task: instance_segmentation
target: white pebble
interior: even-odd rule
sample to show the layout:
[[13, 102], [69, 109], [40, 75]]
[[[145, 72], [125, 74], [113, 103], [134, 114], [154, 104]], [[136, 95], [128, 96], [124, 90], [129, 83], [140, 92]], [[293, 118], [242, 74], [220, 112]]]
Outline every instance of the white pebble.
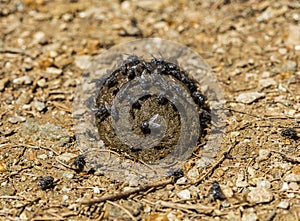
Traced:
[[13, 116], [8, 119], [8, 120], [10, 123], [15, 124], [19, 122], [23, 122], [27, 119], [26, 118], [16, 115]]
[[279, 53], [283, 55], [287, 53], [287, 49], [285, 48], [280, 48], [278, 51]]
[[93, 192], [96, 194], [98, 194], [102, 191], [98, 188], [100, 187], [97, 187], [97, 186], [93, 188]]
[[45, 154], [40, 154], [42, 155], [38, 155], [37, 158], [43, 160], [45, 160], [49, 157]]
[[280, 191], [285, 191], [289, 189], [289, 184], [287, 182], [283, 182], [282, 187]]
[[69, 196], [67, 195], [63, 195], [62, 200], [63, 201], [67, 201], [69, 198]]
[[62, 73], [62, 70], [57, 68], [52, 67], [48, 67], [46, 70], [46, 71], [48, 74], [59, 75]]
[[228, 187], [230, 186], [224, 185], [220, 185], [221, 188], [223, 193], [224, 193], [224, 194], [226, 198], [230, 198], [233, 197], [234, 194], [232, 188]]
[[74, 174], [71, 172], [66, 171], [62, 174], [62, 178], [63, 177], [67, 179], [73, 179], [74, 178]]
[[244, 174], [240, 173], [237, 175], [237, 178], [236, 183], [235, 183], [237, 187], [244, 187], [248, 186], [248, 183], [245, 179], [245, 178]]
[[290, 189], [292, 189], [294, 191], [298, 191], [299, 189], [299, 184], [298, 186], [297, 182], [290, 182], [289, 185]]
[[187, 179], [186, 177], [183, 177], [179, 178], [176, 182], [176, 184], [182, 184], [186, 183]]
[[58, 156], [57, 157], [58, 160], [64, 162], [70, 162], [71, 159], [75, 159], [77, 156], [76, 154], [65, 152], [67, 153], [64, 153]]
[[32, 83], [32, 81], [30, 77], [28, 76], [24, 76], [17, 78], [13, 80], [13, 83], [16, 84], [20, 85], [23, 84], [28, 85]]
[[38, 43], [43, 43], [41, 42], [45, 41], [46, 37], [45, 33], [40, 31], [38, 32], [36, 32], [33, 37], [35, 42]]
[[177, 196], [181, 199], [186, 199], [184, 200], [189, 199], [190, 199], [191, 195], [189, 190], [185, 189], [186, 190], [183, 190], [177, 193]]
[[270, 150], [266, 149], [260, 149], [259, 151], [259, 155], [257, 159], [257, 162], [260, 162], [268, 159], [270, 155]]
[[270, 78], [267, 78], [259, 80], [259, 85], [263, 88], [267, 88], [273, 85], [276, 85], [276, 81], [274, 79]]
[[239, 103], [249, 104], [259, 99], [264, 97], [265, 95], [264, 93], [254, 92], [246, 92], [248, 93], [244, 93], [240, 94], [237, 98], [236, 96], [236, 101], [241, 102]]
[[200, 175], [198, 169], [196, 168], [192, 168], [187, 174], [188, 179], [192, 180], [196, 180]]
[[279, 208], [284, 209], [288, 209], [289, 207], [289, 202], [287, 201], [282, 201], [276, 206]]
[[259, 182], [258, 180], [256, 184], [258, 188], [259, 187], [271, 188], [271, 183], [267, 180], [259, 180]]
[[84, 55], [80, 56], [76, 56], [75, 59], [75, 65], [81, 69], [86, 69], [90, 67], [91, 63], [91, 57], [87, 55]]
[[254, 203], [265, 203], [269, 202], [273, 200], [273, 195], [271, 191], [267, 188], [263, 187], [254, 187], [256, 188], [251, 188], [251, 190], [248, 194], [247, 198], [249, 202]]
[[34, 100], [33, 105], [36, 109], [38, 111], [43, 111], [44, 110], [46, 106], [45, 103], [37, 101], [35, 101]]
[[258, 218], [255, 212], [253, 211], [248, 211], [250, 212], [245, 211], [243, 214], [242, 219], [242, 221], [257, 221], [258, 219]]
[[264, 71], [262, 74], [262, 78], [269, 78], [271, 75], [271, 73], [267, 71]]
[[289, 182], [300, 182], [300, 175], [295, 174], [291, 173], [287, 175], [286, 175], [284, 179], [284, 181]]

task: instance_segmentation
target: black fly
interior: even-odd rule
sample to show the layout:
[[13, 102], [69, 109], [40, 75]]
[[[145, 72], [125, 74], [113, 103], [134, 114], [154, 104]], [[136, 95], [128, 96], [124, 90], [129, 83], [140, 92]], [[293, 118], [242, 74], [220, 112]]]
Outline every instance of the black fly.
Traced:
[[208, 197], [213, 201], [220, 200], [224, 200], [226, 198], [218, 182], [215, 181], [212, 185], [209, 191]]
[[85, 157], [84, 155], [80, 155], [74, 160], [73, 164], [76, 168], [76, 172], [82, 172], [86, 164]]
[[42, 179], [38, 184], [39, 188], [41, 188], [43, 190], [49, 189], [53, 189], [54, 187], [54, 178], [51, 176], [47, 176], [43, 178]]

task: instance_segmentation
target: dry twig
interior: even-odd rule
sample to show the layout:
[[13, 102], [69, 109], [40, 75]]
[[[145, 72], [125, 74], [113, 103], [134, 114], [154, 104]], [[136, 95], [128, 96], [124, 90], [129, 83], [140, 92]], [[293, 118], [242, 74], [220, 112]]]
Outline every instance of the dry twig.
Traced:
[[56, 161], [65, 167], [71, 170], [75, 171], [77, 170], [68, 165], [59, 160], [60, 159], [55, 158]]
[[24, 200], [24, 198], [19, 196], [15, 196], [3, 195], [4, 196], [0, 196], [0, 199], [9, 199], [20, 200]]
[[176, 203], [164, 201], [159, 201], [155, 203], [162, 206], [175, 209], [182, 210], [195, 210], [200, 213], [209, 213], [216, 208], [211, 206], [206, 206], [199, 204], [188, 204]]
[[24, 144], [18, 144], [12, 147], [24, 147], [28, 148], [39, 149], [39, 148], [53, 152], [55, 155], [59, 155], [59, 153], [54, 150], [53, 149], [49, 147], [39, 146]]
[[18, 212], [18, 215], [16, 216], [20, 216], [27, 206], [30, 206], [34, 204], [35, 203], [36, 203], [42, 199], [39, 197], [37, 197], [37, 198], [23, 205], [15, 207], [18, 209], [22, 209]]
[[21, 159], [24, 155], [27, 148], [28, 147], [23, 147], [23, 148], [19, 155], [18, 155], [16, 160], [13, 165], [15, 166], [16, 165], [21, 161]]
[[122, 192], [109, 195], [102, 196], [102, 197], [89, 200], [83, 200], [78, 203], [91, 205], [92, 204], [104, 202], [110, 200], [114, 201], [122, 198], [125, 198], [133, 194], [134, 194], [145, 191], [151, 188], [156, 188], [165, 186], [168, 184], [174, 183], [173, 182], [173, 178], [169, 178], [169, 179], [163, 181], [159, 181], [159, 182], [142, 185], [139, 186], [130, 190], [127, 190]]
[[0, 48], [0, 53], [7, 54], [19, 54], [31, 57], [32, 59], [33, 57], [28, 53], [27, 53], [24, 51], [17, 48]]
[[287, 155], [284, 153], [277, 151], [273, 150], [270, 152], [273, 152], [279, 154], [286, 160], [292, 163], [300, 163], [300, 157], [296, 157]]

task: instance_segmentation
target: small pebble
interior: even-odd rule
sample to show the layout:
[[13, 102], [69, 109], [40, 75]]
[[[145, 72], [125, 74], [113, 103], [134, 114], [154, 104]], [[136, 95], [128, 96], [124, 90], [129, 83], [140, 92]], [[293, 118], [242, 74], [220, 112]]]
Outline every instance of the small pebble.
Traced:
[[258, 180], [256, 184], [257, 186], [258, 187], [264, 187], [270, 189], [271, 187], [271, 183], [267, 180], [259, 180], [259, 182]]
[[297, 70], [297, 63], [294, 61], [287, 61], [282, 67], [282, 71], [289, 72], [293, 72]]
[[239, 187], [244, 187], [248, 186], [248, 182], [245, 180], [245, 176], [241, 173], [237, 174], [236, 186]]
[[243, 213], [242, 220], [243, 221], [257, 221], [258, 219], [258, 218], [255, 212], [253, 211], [246, 211]]
[[270, 11], [268, 7], [264, 12], [263, 10], [263, 13], [256, 18], [257, 23], [258, 22], [262, 22], [268, 20], [271, 16], [271, 9]]
[[289, 202], [287, 201], [282, 201], [276, 206], [279, 208], [284, 209], [288, 209], [289, 207]]
[[295, 193], [291, 192], [292, 193], [289, 193], [285, 196], [288, 196], [286, 197], [290, 199], [295, 198]]
[[240, 94], [237, 98], [236, 96], [236, 101], [246, 104], [250, 104], [259, 99], [264, 97], [265, 95], [264, 93], [254, 92], [247, 92], [249, 93], [244, 93]]
[[291, 173], [289, 174], [288, 174], [284, 177], [284, 181], [289, 182], [300, 182], [300, 175]]
[[53, 75], [59, 75], [63, 72], [62, 69], [60, 69], [52, 67], [48, 67], [46, 70], [47, 73]]
[[249, 166], [247, 170], [248, 173], [250, 177], [254, 177], [256, 173], [256, 171], [253, 167]]
[[35, 33], [33, 37], [34, 41], [34, 42], [39, 43], [44, 43], [46, 40], [46, 36], [44, 32], [39, 31]]
[[199, 195], [200, 191], [198, 187], [193, 185], [192, 185], [188, 188], [190, 192], [192, 197], [197, 198]]
[[44, 88], [46, 85], [46, 80], [43, 78], [37, 81], [37, 85], [42, 88]]
[[177, 193], [177, 196], [181, 199], [185, 199], [186, 200], [191, 198], [191, 195], [189, 190], [188, 189], [184, 189], [186, 190], [183, 190]]
[[292, 167], [291, 172], [294, 174], [300, 175], [300, 165], [296, 165]]
[[36, 109], [36, 110], [40, 112], [44, 110], [46, 107], [45, 103], [37, 101], [35, 101], [34, 100], [33, 105]]
[[30, 85], [32, 82], [31, 78], [28, 76], [23, 76], [18, 78], [17, 78], [13, 80], [13, 83], [19, 85], [23, 84], [28, 85]]
[[299, 189], [299, 184], [298, 186], [297, 182], [290, 182], [288, 186], [289, 186], [291, 190], [296, 191], [300, 190]]
[[259, 155], [257, 159], [257, 162], [260, 162], [268, 159], [270, 155], [270, 150], [266, 149], [260, 149], [259, 151]]
[[62, 191], [67, 193], [71, 193], [69, 192], [73, 189], [72, 188], [68, 188], [64, 186], [63, 188], [62, 186]]
[[86, 110], [82, 108], [83, 109], [78, 109], [73, 112], [73, 116], [75, 117], [79, 117], [85, 114], [86, 112]]
[[223, 193], [226, 198], [230, 198], [233, 197], [234, 194], [232, 188], [228, 187], [230, 186], [224, 185], [220, 185], [221, 188]]
[[180, 185], [181, 184], [185, 184], [187, 180], [187, 178], [186, 177], [182, 177], [180, 178], [176, 181], [177, 182], [175, 183]]
[[96, 194], [102, 193], [101, 192], [100, 188], [96, 186], [96, 187], [93, 188], [93, 192]]
[[37, 156], [37, 158], [43, 160], [45, 160], [49, 157], [45, 154], [41, 154]]
[[271, 75], [271, 73], [267, 71], [264, 71], [262, 74], [262, 78], [269, 78]]
[[67, 195], [63, 195], [62, 200], [64, 202], [68, 200], [69, 198], [69, 196]]
[[19, 105], [24, 104], [28, 104], [30, 103], [32, 99], [32, 95], [31, 94], [27, 92], [24, 92], [20, 94], [20, 95], [15, 102], [17, 102], [15, 103]]
[[231, 135], [232, 137], [236, 137], [240, 135], [240, 132], [238, 131], [235, 131], [231, 132]]
[[210, 164], [211, 163], [211, 159], [207, 157], [203, 157], [201, 158], [195, 161], [197, 162], [195, 162], [196, 166], [197, 166], [201, 168], [202, 168]]
[[8, 123], [9, 122], [13, 124], [16, 124], [17, 123], [26, 121], [26, 118], [16, 115], [11, 117], [8, 119]]
[[62, 174], [62, 178], [63, 177], [67, 179], [73, 179], [74, 178], [74, 174], [72, 172], [66, 171]]
[[300, 19], [300, 15], [298, 13], [294, 13], [293, 12], [292, 17], [295, 21], [299, 21]]
[[270, 78], [264, 78], [266, 79], [261, 79], [259, 80], [259, 84], [261, 87], [262, 88], [267, 88], [271, 86], [276, 85], [276, 81], [274, 79]]
[[247, 200], [252, 203], [265, 203], [269, 202], [273, 200], [273, 195], [271, 191], [267, 188], [263, 187], [255, 187], [250, 189], [252, 190], [248, 193]]
[[76, 154], [65, 152], [67, 153], [60, 154], [62, 155], [57, 156], [57, 159], [60, 161], [65, 162], [67, 163], [71, 161], [71, 159], [73, 159], [77, 157], [77, 156]]
[[287, 53], [287, 49], [285, 48], [281, 48], [277, 50], [279, 51], [278, 52], [283, 55]]
[[129, 174], [128, 176], [127, 174], [127, 179], [129, 187], [137, 187], [139, 184], [139, 180], [137, 175], [133, 174]]
[[136, 2], [137, 6], [143, 9], [147, 10], [151, 10], [156, 11], [162, 8], [164, 4], [167, 4], [167, 1], [166, 0], [158, 1], [151, 1], [145, 0], [141, 0]]
[[283, 182], [282, 187], [280, 191], [285, 191], [289, 189], [289, 184], [287, 182]]
[[193, 169], [192, 167], [192, 169], [188, 171], [187, 176], [188, 179], [193, 180], [197, 180], [198, 179], [200, 174], [199, 175], [199, 170], [198, 169], [194, 167]]
[[75, 64], [78, 68], [82, 69], [86, 69], [90, 67], [91, 63], [91, 57], [87, 55], [83, 55], [81, 56], [76, 56], [75, 59]]
[[58, 56], [58, 53], [55, 51], [51, 50], [50, 52], [49, 50], [49, 56], [52, 58], [54, 58]]

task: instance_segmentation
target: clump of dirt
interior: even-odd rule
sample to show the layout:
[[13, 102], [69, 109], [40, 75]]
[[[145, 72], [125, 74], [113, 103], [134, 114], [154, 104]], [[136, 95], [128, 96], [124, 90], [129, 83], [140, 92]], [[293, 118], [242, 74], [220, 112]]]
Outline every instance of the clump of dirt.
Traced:
[[[1, 0], [0, 5], [0, 205], [0, 220], [7, 220], [219, 220], [258, 220], [291, 221], [299, 220], [300, 158], [299, 148], [300, 100], [299, 88], [300, 82], [300, 6], [297, 0], [286, 1], [266, 0], [261, 1], [243, 0], [173, 1], [169, 0], [151, 1], [142, 0], [138, 1], [58, 0]], [[138, 185], [133, 178], [127, 182], [117, 182], [102, 175], [100, 167], [87, 172], [84, 160], [74, 162], [81, 153], [76, 145], [74, 133], [73, 105], [75, 90], [80, 78], [95, 57], [111, 47], [137, 38], [137, 36], [156, 37], [175, 41], [194, 49], [209, 64], [223, 89], [226, 102], [226, 131], [222, 143], [217, 145], [216, 162], [211, 166], [199, 148], [180, 170], [170, 171], [169, 176], [178, 176], [174, 181], [158, 185], [151, 184], [148, 189]], [[53, 177], [53, 184], [43, 189], [38, 184], [46, 177]], [[134, 125], [138, 134], [143, 135], [138, 126], [141, 122], [135, 121]], [[148, 106], [157, 105], [154, 97], [150, 97]], [[176, 111], [167, 103], [168, 109], [176, 119]], [[144, 115], [139, 121], [147, 121], [148, 115]], [[102, 197], [103, 201], [98, 203], [91, 201]], [[143, 114], [137, 109], [134, 115]], [[82, 204], [83, 199], [91, 204]]]
[[[148, 62], [133, 55], [127, 58], [116, 70], [112, 70], [111, 75], [107, 76], [102, 85], [97, 98], [96, 105], [96, 123], [100, 137], [108, 148], [117, 152], [125, 156], [129, 156], [134, 160], [141, 160], [147, 163], [152, 163], [167, 156], [175, 147], [178, 143], [181, 132], [181, 122], [180, 113], [176, 106], [180, 105], [180, 97], [182, 94], [177, 95], [178, 97], [167, 98], [167, 94], [166, 85], [161, 85], [161, 88], [157, 94], [152, 94], [151, 88], [156, 86], [160, 82], [151, 80], [152, 76], [161, 75], [167, 76], [169, 80], [173, 84], [177, 84], [178, 89], [173, 85], [175, 91], [181, 89], [188, 91], [189, 95], [194, 101], [196, 110], [198, 111], [199, 118], [198, 122], [201, 129], [198, 138], [197, 146], [202, 141], [205, 134], [204, 130], [209, 126], [210, 120], [209, 108], [205, 97], [200, 91], [198, 83], [189, 76], [175, 64], [166, 61], [162, 59], [153, 58], [152, 61]], [[148, 137], [148, 146], [143, 146], [145, 141], [141, 140], [133, 144], [128, 144], [121, 140], [114, 125], [117, 125], [120, 119], [120, 110], [113, 107], [114, 98], [119, 96], [120, 100], [126, 100], [123, 105], [129, 105], [128, 114], [124, 117], [128, 117], [126, 128], [128, 128], [128, 134], [131, 132], [138, 136], [136, 139]], [[122, 87], [130, 87], [137, 83], [142, 85], [142, 89], [146, 93], [141, 97], [135, 97], [128, 91], [121, 92]], [[133, 79], [138, 79], [136, 83], [131, 83]], [[202, 115], [205, 111], [206, 115]]]

